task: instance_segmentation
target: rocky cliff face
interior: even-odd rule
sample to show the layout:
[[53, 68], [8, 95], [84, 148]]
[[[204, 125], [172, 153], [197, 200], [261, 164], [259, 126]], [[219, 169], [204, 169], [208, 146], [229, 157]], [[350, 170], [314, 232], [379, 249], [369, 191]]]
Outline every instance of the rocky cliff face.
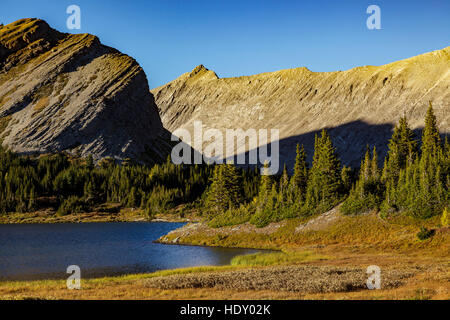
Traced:
[[295, 156], [295, 144], [304, 143], [311, 160], [315, 133], [324, 128], [328, 128], [344, 163], [353, 166], [359, 166], [361, 155], [367, 144], [375, 145], [383, 156], [393, 127], [401, 116], [406, 114], [410, 124], [420, 134], [420, 129], [424, 124], [424, 117], [429, 101], [433, 103], [441, 132], [450, 133], [450, 47], [382, 66], [364, 66], [345, 71], [316, 73], [304, 68], [293, 69], [242, 77], [221, 79], [213, 72], [201, 66], [171, 82], [152, 91], [156, 100], [164, 126], [171, 131], [181, 127], [192, 130], [194, 120], [200, 120], [206, 128], [240, 128], [245, 129], [278, 128], [280, 132], [280, 149], [281, 163], [285, 162], [292, 167]]
[[169, 150], [168, 135], [161, 123], [153, 97], [149, 91], [146, 75], [136, 61], [112, 48], [102, 45], [97, 37], [87, 34], [64, 34], [50, 28], [46, 22], [36, 19], [23, 19], [8, 25], [0, 27], [0, 135], [3, 145], [19, 153], [44, 153], [64, 150], [82, 156], [93, 154], [96, 159], [108, 156], [122, 159], [129, 157], [139, 160], [152, 162], [165, 158]]

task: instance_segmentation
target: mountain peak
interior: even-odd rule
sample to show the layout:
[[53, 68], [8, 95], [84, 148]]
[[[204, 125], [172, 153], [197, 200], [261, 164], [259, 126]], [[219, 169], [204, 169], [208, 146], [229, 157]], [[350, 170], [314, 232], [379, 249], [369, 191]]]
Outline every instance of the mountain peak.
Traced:
[[190, 78], [201, 78], [218, 79], [218, 77], [215, 72], [208, 69], [204, 66], [205, 65], [200, 64], [191, 71], [188, 76]]
[[168, 135], [162, 126], [153, 97], [149, 91], [147, 78], [143, 70], [134, 59], [112, 48], [102, 45], [96, 36], [88, 34], [75, 34], [61, 33], [51, 28], [45, 21], [38, 19], [22, 19], [0, 28], [0, 142], [13, 151], [21, 153], [43, 153], [64, 151], [83, 156], [91, 154], [97, 159], [105, 157], [122, 158], [133, 158], [139, 161], [153, 162], [165, 159], [168, 151]]
[[0, 27], [0, 63], [8, 55], [24, 48], [28, 45], [40, 39], [44, 39], [49, 42], [54, 42], [60, 38], [61, 38], [62, 34], [53, 29], [43, 20], [35, 18], [25, 18]]
[[201, 121], [205, 127], [222, 130], [239, 128], [243, 130], [275, 128], [279, 129], [280, 148], [280, 163], [285, 163], [292, 168], [297, 143], [304, 144], [307, 153], [312, 157], [314, 146], [314, 135], [323, 128], [330, 128], [330, 133], [336, 142], [337, 149], [344, 164], [356, 167], [360, 164], [359, 153], [364, 152], [367, 144], [376, 146], [380, 156], [386, 153], [385, 147], [398, 118], [406, 112], [408, 115], [408, 122], [413, 129], [421, 130], [429, 99], [432, 103], [441, 132], [450, 133], [449, 97], [450, 68], [448, 48], [381, 66], [359, 67], [339, 72], [313, 72], [304, 67], [252, 75], [204, 81], [207, 68], [199, 66], [192, 73], [181, 76], [177, 80], [153, 90], [163, 124], [170, 131], [181, 127], [192, 131], [194, 121]]

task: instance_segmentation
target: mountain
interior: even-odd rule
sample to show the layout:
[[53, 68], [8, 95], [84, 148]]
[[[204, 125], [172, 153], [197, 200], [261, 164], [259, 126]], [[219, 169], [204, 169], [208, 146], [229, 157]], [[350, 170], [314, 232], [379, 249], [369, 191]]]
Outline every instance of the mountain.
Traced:
[[37, 19], [23, 19], [4, 26], [0, 26], [0, 137], [3, 145], [18, 153], [29, 154], [65, 151], [82, 156], [93, 154], [94, 158], [111, 157], [120, 159], [131, 158], [141, 161], [155, 162], [165, 158], [170, 150], [170, 135], [163, 127], [152, 95], [149, 91], [147, 78], [143, 70], [134, 59], [100, 43], [98, 37], [88, 34], [71, 34], [61, 33], [51, 28], [45, 21]]
[[450, 47], [381, 66], [364, 66], [345, 71], [327, 72], [313, 72], [304, 67], [235, 78], [220, 78], [212, 71], [201, 65], [167, 84], [152, 90], [164, 126], [170, 131], [180, 128], [185, 128], [192, 132], [194, 121], [202, 121], [204, 128], [216, 128], [222, 131], [227, 128], [258, 129], [278, 128], [280, 136], [280, 161], [292, 167], [295, 156], [295, 147], [297, 143], [304, 144], [311, 161], [313, 151], [314, 135], [323, 128], [328, 128], [343, 162], [348, 165], [359, 166], [366, 144], [375, 145], [383, 157], [393, 128], [400, 117], [406, 115], [411, 126], [420, 134], [420, 130], [424, 125], [424, 115], [431, 100], [438, 120], [438, 125], [442, 133], [450, 133]]

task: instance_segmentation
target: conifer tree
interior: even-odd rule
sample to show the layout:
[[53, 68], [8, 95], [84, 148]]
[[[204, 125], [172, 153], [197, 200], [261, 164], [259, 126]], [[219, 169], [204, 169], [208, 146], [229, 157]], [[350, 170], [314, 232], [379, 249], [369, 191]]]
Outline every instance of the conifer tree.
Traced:
[[343, 188], [342, 192], [343, 194], [347, 194], [351, 189], [352, 185], [352, 169], [344, 165], [342, 168], [341, 172], [342, 188]]
[[222, 178], [224, 181], [224, 186], [226, 194], [226, 197], [229, 203], [229, 208], [234, 208], [238, 207], [241, 202], [242, 196], [241, 197], [242, 190], [241, 179], [237, 170], [233, 162], [225, 164], [223, 169]]
[[380, 170], [378, 166], [378, 156], [375, 145], [373, 148], [372, 154], [371, 169], [371, 176], [373, 180], [378, 181], [378, 180], [380, 177]]
[[[271, 191], [272, 189], [272, 179], [271, 175], [267, 174], [265, 174], [261, 176], [260, 184], [258, 196], [258, 207], [261, 209], [265, 208], [266, 205]], [[263, 169], [266, 173], [269, 169], [269, 166], [267, 162], [264, 165]]]
[[[257, 199], [257, 205], [255, 214], [252, 217], [250, 221], [252, 223], [258, 227], [262, 227], [273, 221], [277, 219], [276, 209], [278, 197], [275, 184], [273, 183], [272, 176], [268, 174], [263, 174], [261, 177], [258, 196]], [[264, 173], [268, 172], [269, 168], [267, 161], [264, 165], [263, 170]]]
[[212, 209], [215, 213], [219, 213], [222, 211], [226, 210], [228, 205], [227, 200], [225, 197], [225, 186], [223, 178], [223, 165], [215, 165], [213, 176], [211, 180], [211, 184], [208, 191], [206, 202], [207, 206]]
[[238, 207], [241, 202], [242, 197], [241, 194], [242, 191], [240, 178], [236, 168], [233, 164], [229, 163], [215, 166], [214, 174], [212, 180], [207, 196], [207, 205], [216, 213], [221, 213], [229, 209]]
[[320, 211], [326, 210], [336, 203], [340, 196], [340, 191], [342, 188], [340, 161], [337, 156], [335, 148], [327, 131], [323, 129], [320, 137], [316, 137], [315, 142], [315, 147], [313, 159], [313, 164], [310, 172], [307, 189], [307, 205], [311, 208], [317, 206], [317, 210]]
[[307, 156], [303, 145], [300, 147], [297, 143], [296, 153], [296, 157], [294, 167], [294, 171], [293, 175], [291, 179], [292, 187], [295, 198], [300, 201], [305, 198], [306, 191], [308, 178], [308, 165], [306, 161]]
[[371, 156], [369, 147], [367, 146], [365, 155], [362, 161], [358, 180], [352, 189], [348, 197], [344, 202], [341, 208], [341, 211], [346, 214], [356, 214], [368, 210], [378, 208], [382, 201], [383, 193], [384, 190], [379, 177], [378, 158], [375, 146], [372, 152], [372, 158]]
[[283, 169], [280, 180], [279, 187], [279, 196], [280, 194], [279, 200], [281, 203], [286, 204], [289, 202], [290, 195], [289, 184], [290, 182], [286, 164], [284, 164]]
[[366, 147], [366, 151], [364, 159], [362, 162], [360, 172], [360, 179], [366, 182], [367, 181], [370, 179], [371, 175], [371, 170], [370, 151], [368, 144]]
[[401, 117], [398, 124], [396, 127], [389, 142], [387, 158], [385, 161], [385, 166], [383, 169], [383, 182], [392, 179], [397, 182], [400, 170], [404, 169], [408, 163], [411, 164], [417, 155], [417, 144], [414, 133], [409, 126], [406, 117]]
[[441, 149], [441, 143], [439, 131], [437, 125], [436, 117], [434, 114], [431, 102], [430, 103], [426, 114], [425, 121], [425, 126], [422, 135], [422, 145], [421, 149], [422, 153], [422, 156], [427, 157], [434, 155]]

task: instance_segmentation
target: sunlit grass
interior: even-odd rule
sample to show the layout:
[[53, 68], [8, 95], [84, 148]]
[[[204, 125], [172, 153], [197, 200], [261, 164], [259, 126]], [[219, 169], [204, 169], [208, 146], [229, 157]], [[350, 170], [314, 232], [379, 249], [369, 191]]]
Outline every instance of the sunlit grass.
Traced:
[[282, 252], [264, 253], [260, 253], [245, 255], [238, 256], [233, 258], [230, 265], [237, 266], [265, 266], [282, 265], [293, 264], [323, 260], [329, 259], [329, 257], [327, 256], [311, 252], [312, 251], [303, 251], [299, 252]]

